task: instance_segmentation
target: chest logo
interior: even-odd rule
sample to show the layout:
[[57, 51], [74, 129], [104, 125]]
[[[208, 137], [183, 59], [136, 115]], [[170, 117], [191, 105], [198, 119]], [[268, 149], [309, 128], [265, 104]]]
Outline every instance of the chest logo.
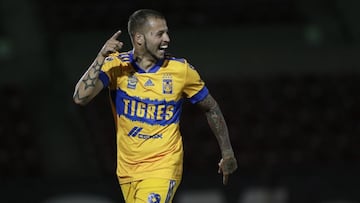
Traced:
[[148, 79], [145, 83], [144, 85], [147, 86], [154, 86], [154, 84], [151, 79]]
[[163, 94], [172, 94], [173, 92], [173, 85], [172, 76], [169, 74], [164, 74], [163, 77], [162, 85], [163, 87]]
[[136, 87], [136, 83], [137, 85], [138, 79], [133, 75], [128, 77], [128, 81], [127, 88], [131, 89], [135, 89]]

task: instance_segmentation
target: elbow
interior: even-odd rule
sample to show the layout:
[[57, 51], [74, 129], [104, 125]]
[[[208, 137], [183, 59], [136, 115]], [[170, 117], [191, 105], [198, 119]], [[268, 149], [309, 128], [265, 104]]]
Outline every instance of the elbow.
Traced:
[[73, 100], [75, 104], [82, 106], [85, 104], [83, 102], [79, 100], [74, 98]]
[[82, 106], [86, 105], [88, 102], [89, 96], [80, 96], [78, 91], [75, 91], [74, 95], [73, 93], [73, 100], [75, 104]]
[[77, 100], [74, 100], [75, 104], [79, 105], [80, 106], [85, 106], [88, 102], [81, 101]]
[[86, 100], [82, 100], [76, 97], [73, 97], [73, 99], [74, 103], [81, 106], [85, 106], [88, 102]]

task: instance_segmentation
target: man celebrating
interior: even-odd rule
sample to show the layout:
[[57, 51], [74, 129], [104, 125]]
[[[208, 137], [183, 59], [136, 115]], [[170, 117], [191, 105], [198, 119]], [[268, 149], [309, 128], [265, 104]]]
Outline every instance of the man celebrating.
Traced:
[[108, 88], [116, 127], [117, 143], [117, 175], [126, 203], [171, 203], [182, 177], [183, 163], [183, 144], [179, 124], [182, 105], [184, 98], [200, 107], [206, 115], [209, 125], [217, 140], [222, 154], [222, 158], [219, 163], [219, 173], [223, 173], [223, 184], [227, 183], [229, 174], [233, 173], [237, 168], [237, 164], [229, 137], [226, 123], [219, 107], [195, 69], [184, 59], [171, 56], [166, 53], [170, 41], [167, 24], [164, 16], [159, 12], [148, 9], [141, 9], [131, 15], [128, 22], [128, 30], [132, 43], [133, 49], [126, 52], [119, 52], [123, 45], [118, 39], [122, 31], [116, 32], [104, 45], [91, 65], [78, 82], [73, 96], [75, 103], [83, 105], [89, 102], [104, 88]]

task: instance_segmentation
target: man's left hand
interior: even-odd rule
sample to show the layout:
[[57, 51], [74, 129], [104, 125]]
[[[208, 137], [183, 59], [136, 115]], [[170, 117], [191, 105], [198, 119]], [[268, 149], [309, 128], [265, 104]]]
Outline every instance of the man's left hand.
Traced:
[[233, 156], [230, 157], [226, 157], [221, 159], [218, 165], [219, 167], [218, 171], [219, 175], [221, 172], [223, 175], [223, 184], [227, 186], [228, 180], [229, 175], [233, 173], [237, 168], [237, 162], [235, 157]]

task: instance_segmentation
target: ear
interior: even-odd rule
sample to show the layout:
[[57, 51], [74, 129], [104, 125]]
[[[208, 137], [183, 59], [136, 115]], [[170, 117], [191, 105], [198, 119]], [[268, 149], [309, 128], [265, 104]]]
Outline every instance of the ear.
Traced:
[[135, 38], [135, 43], [139, 45], [142, 45], [144, 42], [144, 35], [140, 33], [136, 32], [138, 33], [135, 33], [135, 37], [134, 40]]

